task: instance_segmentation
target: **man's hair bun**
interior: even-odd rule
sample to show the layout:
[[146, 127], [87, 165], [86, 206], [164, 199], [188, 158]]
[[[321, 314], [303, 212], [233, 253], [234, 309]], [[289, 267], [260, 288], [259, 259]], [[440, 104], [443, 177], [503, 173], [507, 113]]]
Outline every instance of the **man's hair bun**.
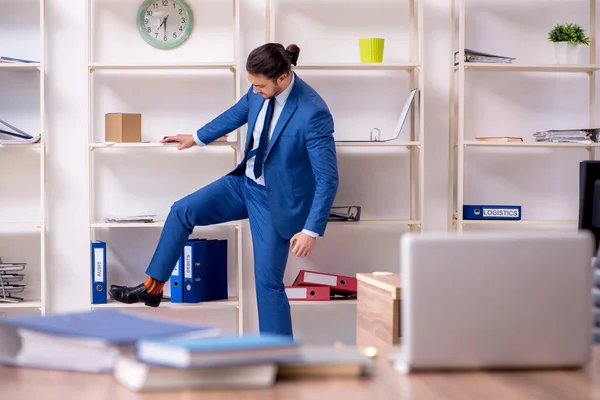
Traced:
[[295, 44], [291, 44], [287, 47], [286, 51], [290, 58], [290, 61], [292, 65], [297, 65], [297, 63], [299, 56], [300, 52], [300, 48]]

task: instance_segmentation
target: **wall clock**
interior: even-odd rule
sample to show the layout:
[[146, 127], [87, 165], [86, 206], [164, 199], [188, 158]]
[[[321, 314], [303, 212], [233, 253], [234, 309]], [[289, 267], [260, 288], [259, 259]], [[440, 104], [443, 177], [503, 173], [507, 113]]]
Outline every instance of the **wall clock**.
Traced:
[[178, 46], [188, 39], [191, 33], [193, 26], [193, 15], [191, 9], [184, 0], [144, 0], [138, 11], [137, 21], [137, 25], [144, 40], [149, 44], [160, 49], [170, 49]]

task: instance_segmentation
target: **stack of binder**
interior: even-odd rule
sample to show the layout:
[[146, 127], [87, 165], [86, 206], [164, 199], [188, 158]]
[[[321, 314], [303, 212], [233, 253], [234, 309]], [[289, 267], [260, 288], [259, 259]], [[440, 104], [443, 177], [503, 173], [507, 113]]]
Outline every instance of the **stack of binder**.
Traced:
[[299, 300], [316, 301], [342, 300], [356, 298], [357, 294], [357, 279], [352, 277], [305, 270], [300, 270], [293, 284], [284, 288], [289, 301]]
[[190, 239], [186, 244], [170, 278], [171, 303], [195, 303], [228, 299], [227, 248], [227, 240], [207, 239]]
[[[218, 300], [228, 300], [227, 247], [227, 240], [190, 239], [186, 244], [173, 271], [169, 281], [171, 303], [195, 303]], [[91, 243], [92, 304], [107, 304], [107, 244], [103, 241], [96, 240]], [[162, 301], [168, 301], [169, 297], [164, 297]]]
[[4, 302], [11, 303], [17, 303], [24, 300], [22, 298], [14, 295], [24, 291], [26, 285], [22, 283], [24, 276], [23, 271], [27, 263], [4, 263], [0, 257], [0, 303]]

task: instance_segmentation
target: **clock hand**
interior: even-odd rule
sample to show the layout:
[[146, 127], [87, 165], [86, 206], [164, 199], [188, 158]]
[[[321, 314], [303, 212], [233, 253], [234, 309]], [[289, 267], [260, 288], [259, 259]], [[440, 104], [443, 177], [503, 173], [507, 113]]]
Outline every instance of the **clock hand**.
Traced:
[[164, 21], [164, 34], [166, 37], [167, 31], [166, 33], [167, 29], [167, 20], [169, 15], [167, 15], [164, 20], [163, 23]]
[[158, 25], [157, 32], [159, 30], [162, 25], [163, 27], [163, 24], [165, 24], [166, 19], [163, 19], [163, 20], [159, 26]]

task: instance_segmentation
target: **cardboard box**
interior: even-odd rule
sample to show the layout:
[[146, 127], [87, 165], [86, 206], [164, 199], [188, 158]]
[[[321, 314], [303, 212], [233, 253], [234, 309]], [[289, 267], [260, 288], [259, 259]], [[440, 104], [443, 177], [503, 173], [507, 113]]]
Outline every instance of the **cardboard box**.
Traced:
[[130, 143], [137, 142], [141, 142], [142, 122], [141, 114], [127, 113], [109, 113], [105, 115], [105, 141], [110, 142], [125, 142]]

